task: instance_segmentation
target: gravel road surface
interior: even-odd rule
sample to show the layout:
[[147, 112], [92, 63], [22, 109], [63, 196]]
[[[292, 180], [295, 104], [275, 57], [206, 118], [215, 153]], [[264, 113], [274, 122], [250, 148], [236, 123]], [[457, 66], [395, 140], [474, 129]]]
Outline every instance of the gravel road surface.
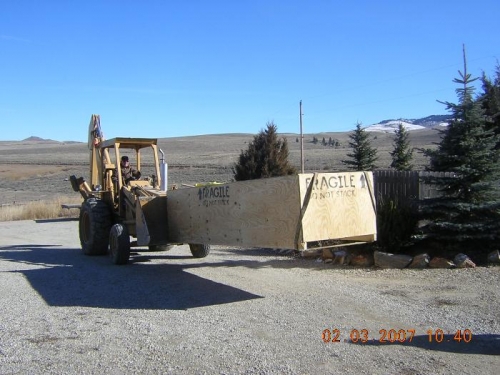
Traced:
[[[87, 257], [80, 252], [76, 221], [47, 221], [0, 222], [0, 374], [239, 374], [480, 374], [495, 374], [500, 366], [500, 267], [459, 270], [387, 270], [340, 268], [290, 256], [279, 255], [273, 250], [215, 247], [206, 259], [193, 259], [186, 246], [178, 246], [167, 253], [134, 252], [129, 265], [113, 266], [107, 257]], [[337, 338], [338, 342], [323, 342]]]

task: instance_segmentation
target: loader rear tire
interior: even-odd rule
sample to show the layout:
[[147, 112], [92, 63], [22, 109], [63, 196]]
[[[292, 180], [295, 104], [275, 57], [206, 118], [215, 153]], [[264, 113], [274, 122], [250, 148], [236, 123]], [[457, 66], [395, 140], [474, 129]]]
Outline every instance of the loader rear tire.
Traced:
[[88, 198], [82, 205], [79, 218], [79, 234], [81, 246], [84, 254], [87, 255], [104, 255], [107, 253], [110, 229], [112, 224], [111, 211], [107, 204], [101, 200], [94, 198]]
[[128, 263], [130, 255], [130, 237], [126, 226], [118, 223], [119, 224], [114, 224], [111, 228], [109, 238], [109, 254], [113, 263], [117, 265], [123, 265]]
[[210, 252], [210, 245], [200, 244], [189, 244], [190, 250], [194, 258], [203, 258], [207, 256]]
[[149, 245], [148, 247], [150, 252], [168, 251], [172, 249], [175, 245]]

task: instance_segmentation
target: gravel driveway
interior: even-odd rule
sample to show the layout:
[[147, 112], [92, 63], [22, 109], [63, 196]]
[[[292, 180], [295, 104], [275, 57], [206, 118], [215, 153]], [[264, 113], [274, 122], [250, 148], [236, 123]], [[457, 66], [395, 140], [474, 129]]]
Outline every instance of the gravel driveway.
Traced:
[[[81, 254], [77, 233], [78, 221], [0, 222], [0, 374], [177, 374], [182, 373], [359, 374], [494, 374], [500, 366], [500, 267], [457, 270], [387, 270], [340, 268], [290, 256], [281, 256], [272, 250], [214, 247], [208, 258], [192, 259], [187, 246], [178, 246], [169, 252], [133, 254], [129, 266], [115, 266], [105, 257], [88, 257]], [[453, 339], [458, 329], [461, 342]]]

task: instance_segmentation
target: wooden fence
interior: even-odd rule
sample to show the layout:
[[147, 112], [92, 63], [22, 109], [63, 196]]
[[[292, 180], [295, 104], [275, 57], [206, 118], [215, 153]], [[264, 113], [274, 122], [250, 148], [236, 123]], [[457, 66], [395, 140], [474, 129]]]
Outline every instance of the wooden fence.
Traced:
[[441, 194], [437, 187], [424, 181], [424, 177], [450, 177], [453, 175], [449, 172], [407, 171], [403, 172], [392, 170], [377, 170], [373, 172], [374, 176], [375, 194], [378, 202], [384, 199], [396, 199], [400, 202], [416, 203], [425, 199], [439, 197]]

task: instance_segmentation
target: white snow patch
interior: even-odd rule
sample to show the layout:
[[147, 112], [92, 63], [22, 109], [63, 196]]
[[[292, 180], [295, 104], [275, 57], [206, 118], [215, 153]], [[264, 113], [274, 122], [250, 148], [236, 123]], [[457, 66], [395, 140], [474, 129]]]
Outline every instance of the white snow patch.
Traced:
[[404, 126], [406, 130], [411, 131], [425, 129], [425, 126], [415, 125], [411, 123], [399, 120], [392, 120], [384, 123], [383, 124], [379, 123], [378, 124], [374, 124], [365, 128], [365, 130], [371, 132], [375, 132], [394, 133], [398, 128], [400, 123]]

